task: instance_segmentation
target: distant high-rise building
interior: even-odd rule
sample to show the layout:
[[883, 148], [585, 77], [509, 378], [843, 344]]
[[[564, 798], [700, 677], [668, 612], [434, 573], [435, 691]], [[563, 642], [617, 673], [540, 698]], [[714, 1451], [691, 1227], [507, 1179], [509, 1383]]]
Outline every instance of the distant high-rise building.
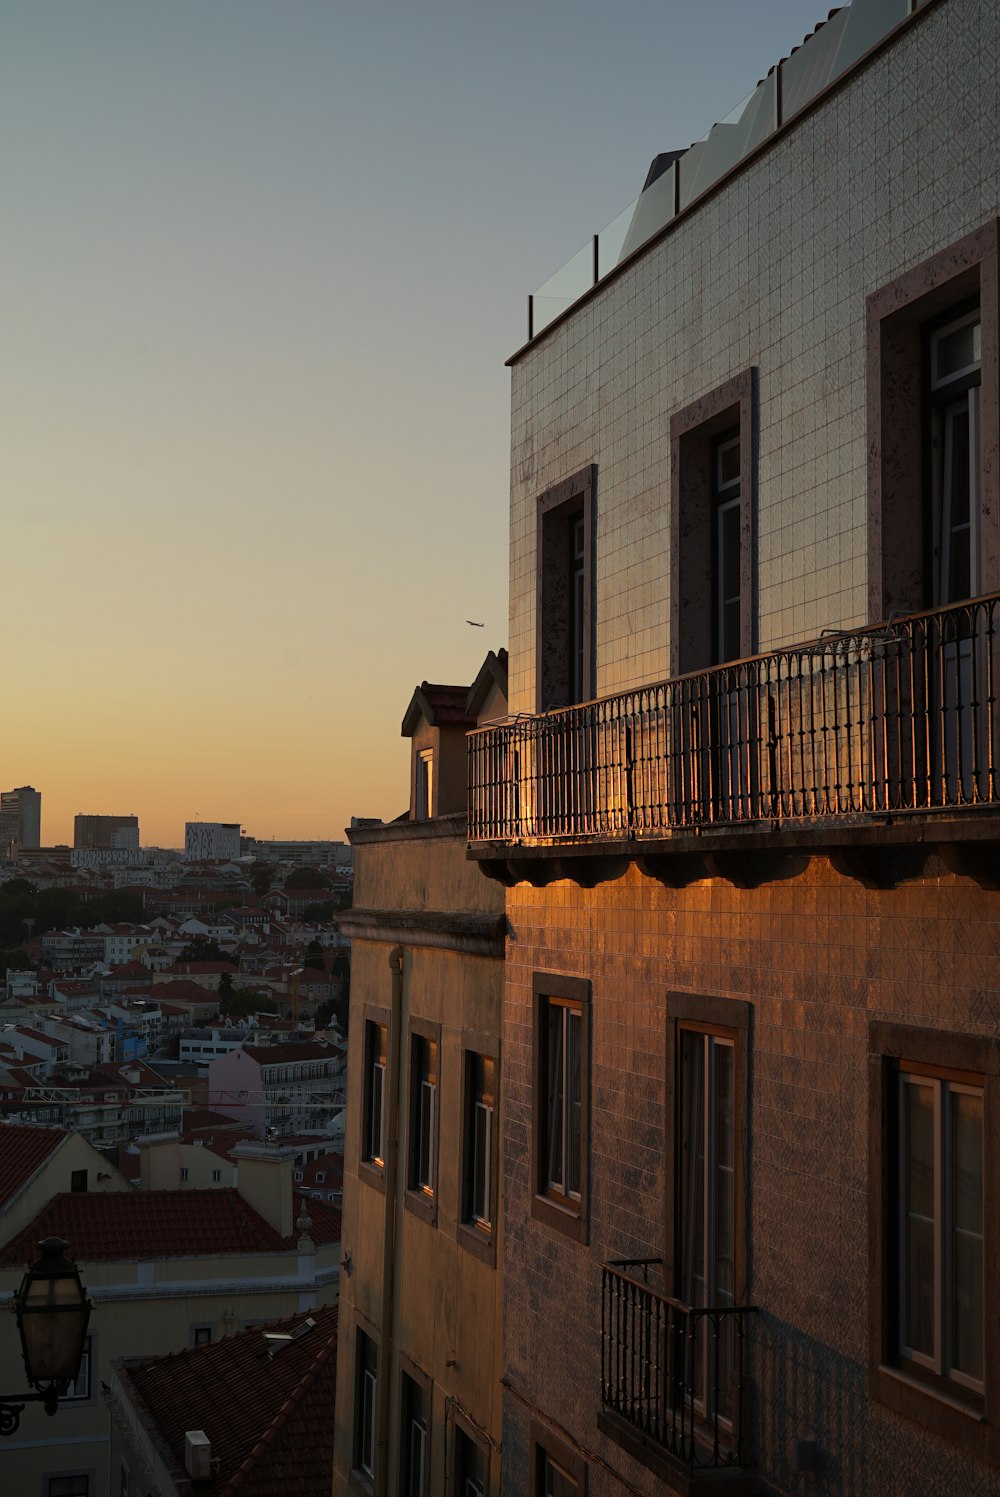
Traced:
[[22, 848], [37, 849], [40, 845], [41, 805], [41, 794], [31, 786], [22, 786], [0, 794], [0, 843], [8, 844], [14, 839]]
[[74, 819], [74, 848], [79, 850], [106, 849], [136, 850], [139, 846], [139, 823], [136, 815], [104, 815], [77, 814]]
[[185, 826], [185, 845], [184, 856], [186, 861], [221, 860], [237, 860], [240, 856], [240, 823], [188, 822]]

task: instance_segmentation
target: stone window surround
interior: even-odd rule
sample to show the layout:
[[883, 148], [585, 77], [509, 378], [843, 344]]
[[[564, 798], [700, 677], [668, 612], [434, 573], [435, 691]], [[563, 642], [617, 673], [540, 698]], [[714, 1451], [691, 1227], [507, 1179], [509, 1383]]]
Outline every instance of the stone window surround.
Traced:
[[530, 1449], [530, 1482], [529, 1497], [543, 1497], [543, 1489], [540, 1479], [541, 1456], [545, 1454], [566, 1471], [575, 1484], [580, 1497], [586, 1497], [586, 1461], [582, 1453], [557, 1435], [548, 1425], [536, 1418], [531, 1418], [529, 1431]]
[[738, 427], [740, 440], [740, 653], [742, 658], [754, 654], [756, 594], [755, 533], [757, 506], [757, 478], [755, 420], [757, 369], [749, 368], [672, 414], [670, 422], [671, 452], [670, 672], [673, 677], [710, 667], [713, 655], [714, 620], [712, 540], [713, 536], [711, 448], [714, 439]]
[[994, 1466], [1000, 1465], [1000, 1288], [993, 1273], [984, 1274], [984, 1362], [986, 1378], [984, 1399], [978, 1400], [957, 1386], [941, 1388], [896, 1366], [892, 1332], [892, 1296], [886, 1286], [896, 1282], [896, 1265], [889, 1262], [892, 1247], [891, 1214], [897, 1175], [889, 1153], [888, 1131], [900, 1062], [930, 1065], [982, 1077], [983, 1084], [985, 1264], [992, 1262], [1000, 1234], [1000, 1149], [988, 1146], [1000, 1136], [1000, 1045], [992, 1038], [875, 1021], [868, 1029], [868, 1063], [869, 1349], [868, 1392], [874, 1401], [934, 1432], [948, 1442]]
[[[453, 1407], [451, 1421], [452, 1426], [450, 1460], [453, 1481], [457, 1483], [459, 1474], [458, 1465], [458, 1434], [461, 1433], [470, 1444], [477, 1449], [482, 1459], [486, 1480], [486, 1492], [490, 1492], [491, 1443], [487, 1435], [474, 1424], [456, 1403]], [[459, 1490], [456, 1484], [453, 1489], [457, 1495]]]
[[409, 1381], [423, 1396], [427, 1422], [425, 1452], [425, 1469], [424, 1473], [425, 1489], [429, 1490], [431, 1446], [433, 1425], [433, 1378], [401, 1349], [399, 1353], [399, 1399], [398, 1403], [399, 1423], [398, 1441], [399, 1477], [401, 1482], [408, 1463], [408, 1444], [410, 1413], [410, 1400], [405, 1380]]
[[[924, 483], [923, 395], [923, 326], [978, 294], [980, 306], [982, 386], [981, 426], [982, 484], [980, 502], [983, 592], [1000, 591], [1000, 455], [1000, 379], [998, 373], [998, 223], [995, 219], [870, 294], [866, 302], [866, 342], [868, 469], [869, 622], [880, 623], [892, 613], [918, 612], [928, 605], [924, 592], [925, 561], [922, 510]], [[921, 509], [921, 524], [913, 525], [914, 494]]]
[[581, 511], [584, 529], [583, 628], [583, 702], [592, 699], [596, 693], [595, 609], [594, 600], [596, 577], [595, 568], [596, 464], [591, 464], [542, 493], [537, 500], [536, 542], [536, 712], [570, 703], [550, 701], [556, 682], [568, 667], [568, 641], [560, 637], [566, 630], [553, 629], [552, 614], [557, 609], [568, 619], [572, 601], [569, 597], [568, 555], [565, 539], [569, 519]]
[[[534, 972], [532, 982], [533, 1084], [532, 1088], [531, 1189], [531, 1215], [536, 1220], [584, 1245], [589, 1242], [590, 1108], [591, 1078], [591, 984], [589, 980], [560, 974]], [[546, 1050], [544, 1029], [547, 1003], [549, 997], [568, 1001], [580, 1007], [581, 1015], [581, 1073], [582, 1077], [581, 1122], [581, 1185], [579, 1202], [558, 1200], [545, 1191], [546, 1163], [544, 1156], [546, 1137], [545, 1115], [548, 1083], [544, 1065]]]

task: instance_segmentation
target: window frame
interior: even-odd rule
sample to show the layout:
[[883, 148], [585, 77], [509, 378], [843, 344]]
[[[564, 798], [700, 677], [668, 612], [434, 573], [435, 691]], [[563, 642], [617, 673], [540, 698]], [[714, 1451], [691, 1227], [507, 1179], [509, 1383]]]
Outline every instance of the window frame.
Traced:
[[921, 1075], [982, 1089], [983, 1109], [982, 1201], [985, 1263], [989, 1264], [990, 1238], [995, 1245], [1000, 1216], [1000, 1148], [989, 1146], [1000, 1125], [1000, 1044], [990, 1038], [880, 1022], [868, 1025], [869, 1262], [869, 1395], [881, 1404], [937, 1433], [944, 1439], [992, 1465], [1000, 1465], [1000, 1430], [996, 1429], [1000, 1403], [1000, 1290], [994, 1274], [983, 1272], [983, 1388], [980, 1394], [963, 1379], [939, 1374], [904, 1354], [899, 1320], [900, 1182], [900, 1141], [898, 1123], [902, 1075]]
[[423, 1406], [423, 1433], [424, 1437], [422, 1487], [417, 1489], [416, 1497], [431, 1497], [431, 1448], [433, 1424], [433, 1379], [404, 1353], [399, 1353], [399, 1425], [397, 1451], [397, 1487], [400, 1497], [413, 1497], [411, 1427], [420, 1420], [413, 1414], [415, 1398], [419, 1398]]
[[[385, 1188], [385, 1153], [387, 1141], [386, 1084], [389, 1070], [390, 1014], [388, 1009], [366, 1003], [362, 1010], [363, 1059], [358, 1160], [358, 1177], [383, 1192]], [[382, 1158], [370, 1152], [372, 1146], [371, 1129], [372, 1086], [374, 1065], [381, 1066], [381, 1132]], [[379, 1059], [373, 1064], [374, 1046], [377, 1041]], [[378, 1036], [380, 1032], [384, 1035], [384, 1050]]]
[[[433, 1226], [437, 1224], [440, 1172], [441, 1068], [442, 1056], [440, 1024], [411, 1016], [407, 1028], [407, 1076], [406, 1112], [407, 1126], [404, 1203], [406, 1208]], [[429, 1180], [420, 1179], [420, 1160], [415, 1155], [415, 1149], [419, 1149], [423, 1134], [422, 1121], [422, 1106], [425, 1084], [433, 1087], [430, 1135], [427, 1141], [430, 1157]], [[425, 1081], [422, 1074], [419, 1094], [415, 1089], [418, 1053], [422, 1054], [433, 1045], [433, 1056], [429, 1064], [428, 1074], [432, 1081]]]
[[[70, 1382], [66, 1391], [61, 1396], [61, 1401], [79, 1406], [95, 1402], [94, 1373], [97, 1344], [96, 1332], [89, 1331], [84, 1341], [84, 1347], [78, 1376]], [[79, 1392], [73, 1391], [81, 1380], [85, 1385], [84, 1391]]]
[[[866, 302], [866, 358], [867, 378], [869, 622], [881, 623], [892, 614], [917, 613], [932, 605], [937, 586], [929, 538], [930, 481], [926, 410], [931, 381], [925, 345], [929, 331], [960, 319], [978, 299], [980, 318], [979, 508], [974, 521], [981, 541], [979, 589], [983, 594], [1000, 590], [1000, 548], [994, 520], [1000, 506], [1000, 470], [984, 456], [995, 453], [1000, 439], [1000, 371], [998, 367], [998, 257], [1000, 226], [995, 219], [870, 294]], [[914, 495], [923, 496], [919, 525], [914, 525]], [[956, 393], [963, 382], [954, 380]]]
[[491, 1452], [489, 1440], [456, 1406], [453, 1410], [450, 1461], [452, 1478], [451, 1489], [456, 1497], [466, 1497], [461, 1485], [468, 1475], [465, 1469], [465, 1448], [469, 1448], [477, 1453], [483, 1468], [482, 1497], [489, 1497], [491, 1473]]
[[[376, 1478], [377, 1454], [378, 1386], [378, 1344], [370, 1332], [358, 1324], [355, 1329], [354, 1402], [352, 1417], [352, 1436], [351, 1475], [353, 1480], [362, 1482], [366, 1487], [373, 1486]], [[370, 1449], [370, 1466], [363, 1464], [366, 1451], [362, 1449], [367, 1424]], [[366, 1419], [363, 1394], [366, 1387], [370, 1387], [370, 1419]]]
[[[536, 525], [536, 710], [540, 712], [591, 700], [596, 696], [595, 597], [595, 529], [597, 465], [591, 464], [538, 495]], [[577, 568], [577, 526], [582, 521], [582, 564]]]
[[[531, 1214], [536, 1219], [583, 1244], [589, 1242], [590, 1110], [591, 1072], [591, 984], [589, 980], [551, 973], [537, 972], [533, 974], [533, 1045]], [[551, 1005], [578, 1010], [580, 1017], [580, 1195], [555, 1192], [550, 1188], [548, 1176], [550, 1106], [548, 1064], [548, 1020]], [[566, 1111], [571, 1104], [564, 1092], [563, 1101], [563, 1126], [565, 1131]]]
[[414, 820], [428, 820], [433, 818], [434, 808], [434, 763], [435, 759], [434, 748], [415, 749]]
[[[670, 421], [671, 457], [670, 675], [675, 677], [753, 655], [756, 643], [756, 518], [757, 506], [756, 419], [758, 371], [754, 365], [672, 414]], [[727, 661], [720, 661], [716, 590], [717, 556], [717, 504], [716, 455], [719, 447], [738, 435], [739, 453], [740, 618], [738, 655]]]
[[587, 1467], [585, 1458], [581, 1452], [568, 1444], [537, 1418], [532, 1418], [529, 1430], [530, 1452], [530, 1497], [545, 1497], [544, 1462], [550, 1462], [558, 1467], [576, 1487], [576, 1497], [586, 1497], [587, 1485]]
[[672, 1295], [681, 1295], [683, 1217], [681, 1207], [683, 1173], [680, 1155], [682, 1128], [680, 1115], [681, 1099], [679, 1056], [682, 1032], [696, 1030], [719, 1037], [734, 1046], [733, 1227], [733, 1304], [744, 1305], [748, 1298], [748, 1217], [749, 1053], [752, 1040], [752, 1004], [742, 1000], [672, 991], [667, 994], [666, 1095], [673, 1122], [664, 1139], [665, 1161], [665, 1280]]
[[[465, 1033], [462, 1038], [462, 1107], [458, 1183], [459, 1220], [457, 1234], [460, 1244], [485, 1261], [495, 1265], [499, 1202], [499, 1141], [500, 1127], [499, 1098], [500, 1063], [499, 1044], [494, 1037], [476, 1033]], [[489, 1157], [490, 1184], [489, 1189], [490, 1218], [488, 1223], [472, 1215], [472, 1174], [475, 1168], [475, 1140], [471, 1125], [471, 1109], [474, 1085], [473, 1066], [476, 1061], [491, 1063], [493, 1068], [492, 1118]]]

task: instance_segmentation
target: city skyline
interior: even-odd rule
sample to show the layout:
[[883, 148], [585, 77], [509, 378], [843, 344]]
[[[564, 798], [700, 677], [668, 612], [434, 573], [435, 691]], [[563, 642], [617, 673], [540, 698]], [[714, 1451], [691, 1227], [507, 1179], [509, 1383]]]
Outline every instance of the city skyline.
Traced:
[[[525, 338], [526, 297], [637, 194], [652, 156], [700, 136], [820, 19], [820, 8], [790, 0], [753, 8], [728, 0], [700, 8], [633, 3], [610, 15], [593, 3], [473, 11], [453, 3], [349, 9], [304, 0], [291, 11], [247, 3], [137, 9], [115, 0], [68, 8], [43, 0], [5, 15], [0, 114], [7, 141], [7, 338], [19, 351], [2, 376], [10, 439], [3, 454], [8, 615], [19, 620], [19, 651], [8, 653], [5, 781], [44, 789], [46, 841], [69, 841], [80, 809], [128, 804], [150, 843], [177, 844], [186, 819], [240, 816], [257, 835], [340, 837], [352, 814], [397, 816], [405, 799], [406, 750], [396, 708], [418, 680], [471, 681], [486, 650], [507, 644], [508, 377], [503, 361]], [[580, 90], [588, 73], [607, 87]]]

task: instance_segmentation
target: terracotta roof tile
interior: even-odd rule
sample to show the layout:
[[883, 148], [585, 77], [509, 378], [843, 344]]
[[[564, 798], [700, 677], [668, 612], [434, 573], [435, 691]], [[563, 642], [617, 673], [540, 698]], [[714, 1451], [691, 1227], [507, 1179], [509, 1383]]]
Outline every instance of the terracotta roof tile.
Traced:
[[40, 1240], [53, 1234], [70, 1242], [74, 1259], [79, 1263], [234, 1254], [288, 1250], [297, 1240], [297, 1232], [286, 1240], [247, 1204], [235, 1189], [202, 1191], [154, 1191], [139, 1193], [57, 1193], [32, 1222], [0, 1251], [0, 1264], [11, 1267], [28, 1261]]
[[69, 1135], [68, 1131], [61, 1128], [2, 1123], [0, 1127], [0, 1206], [4, 1205], [14, 1197], [32, 1177], [46, 1160], [59, 1148]]
[[[217, 1475], [197, 1488], [206, 1497], [311, 1497], [330, 1488], [334, 1423], [330, 1415], [335, 1399], [338, 1306], [320, 1306], [267, 1327], [271, 1332], [299, 1333], [291, 1342], [267, 1342], [261, 1326], [202, 1346], [139, 1363], [118, 1364], [120, 1380], [137, 1404], [145, 1425], [155, 1429], [179, 1475], [184, 1471], [184, 1432], [201, 1427], [211, 1441]], [[269, 1346], [281, 1348], [269, 1355]]]

